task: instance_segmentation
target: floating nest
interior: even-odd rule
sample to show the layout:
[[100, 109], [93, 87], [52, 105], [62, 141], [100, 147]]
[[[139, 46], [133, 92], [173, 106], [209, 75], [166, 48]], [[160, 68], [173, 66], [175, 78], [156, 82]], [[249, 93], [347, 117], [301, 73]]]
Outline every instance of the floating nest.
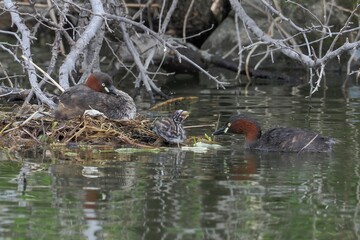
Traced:
[[158, 137], [151, 129], [152, 121], [139, 117], [133, 120], [125, 121], [110, 120], [103, 117], [95, 117], [83, 116], [76, 119], [65, 121], [58, 121], [50, 116], [43, 116], [39, 117], [40, 113], [37, 111], [31, 114], [19, 117], [12, 116], [13, 114], [1, 112], [0, 120], [0, 147], [15, 151], [19, 150], [32, 148], [40, 146], [48, 146], [53, 147], [66, 146], [89, 145], [106, 146], [113, 147], [126, 146], [146, 148], [160, 147], [154, 145]]
[[[32, 149], [39, 147], [48, 147], [53, 148], [86, 146], [104, 148], [134, 147], [143, 148], [156, 148], [169, 145], [165, 142], [152, 131], [153, 120], [140, 116], [132, 120], [125, 121], [111, 120], [105, 117], [98, 117], [82, 116], [71, 120], [61, 121], [54, 119], [47, 109], [37, 105], [24, 105], [19, 109], [13, 106], [11, 108], [11, 112], [6, 112], [0, 111], [0, 147], [13, 151]], [[163, 103], [155, 105], [151, 109], [158, 109], [178, 101], [188, 100], [192, 101], [197, 100], [197, 97], [180, 97], [182, 98], [171, 99]], [[213, 143], [211, 139], [194, 136], [186, 140], [185, 145], [192, 145], [197, 141]], [[207, 125], [191, 126], [194, 127], [215, 127], [211, 124]], [[177, 145], [170, 145], [171, 146], [180, 147]]]

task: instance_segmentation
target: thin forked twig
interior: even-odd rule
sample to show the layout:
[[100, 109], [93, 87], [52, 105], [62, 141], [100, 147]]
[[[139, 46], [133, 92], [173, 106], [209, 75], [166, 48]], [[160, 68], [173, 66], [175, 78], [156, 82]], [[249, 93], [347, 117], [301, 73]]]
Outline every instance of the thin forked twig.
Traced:
[[24, 55], [20, 56], [25, 60], [27, 60], [37, 69], [42, 73], [43, 73], [45, 77], [49, 79], [60, 91], [64, 92], [65, 90], [51, 77], [48, 73], [43, 70], [37, 65], [32, 61], [27, 59]]

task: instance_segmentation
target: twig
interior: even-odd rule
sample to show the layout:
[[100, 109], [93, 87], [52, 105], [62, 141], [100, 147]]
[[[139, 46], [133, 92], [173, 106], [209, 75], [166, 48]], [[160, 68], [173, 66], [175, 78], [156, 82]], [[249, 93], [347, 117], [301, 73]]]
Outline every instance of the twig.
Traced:
[[243, 60], [242, 59], [242, 51], [241, 51], [243, 47], [242, 46], [242, 42], [240, 34], [240, 29], [239, 31], [240, 26], [239, 25], [238, 18], [235, 18], [235, 24], [237, 40], [237, 45], [239, 57], [238, 66], [238, 70], [236, 75], [236, 79], [238, 79], [238, 83], [241, 84], [240, 73], [241, 75], [242, 64]]
[[179, 0], [172, 0], [171, 6], [167, 12], [166, 16], [163, 23], [161, 24], [162, 13], [163, 13], [166, 2], [166, 0], [162, 2], [163, 3], [160, 14], [159, 27], [160, 31], [158, 32], [161, 34], [165, 33], [166, 30], [169, 23], [171, 19], [171, 17], [176, 8], [178, 1]]
[[[14, 94], [13, 90], [12, 92], [11, 90], [10, 92], [0, 95], [0, 99], [2, 97], [8, 96]], [[15, 94], [17, 94], [16, 92]]]
[[185, 56], [179, 53], [179, 52], [174, 45], [173, 45], [168, 41], [159, 35], [159, 34], [148, 28], [142, 24], [131, 20], [127, 18], [105, 13], [103, 16], [107, 18], [116, 20], [120, 22], [128, 23], [135, 27], [137, 27], [145, 32], [149, 34], [161, 43], [164, 47], [164, 52], [168, 51], [167, 47], [174, 51], [175, 55], [181, 60], [182, 59], [191, 64], [198, 69], [202, 73], [203, 73], [208, 77], [214, 81], [222, 88], [226, 88], [224, 87], [229, 83], [219, 81], [218, 79], [210, 74], [191, 60]]
[[[304, 64], [305, 65], [310, 68], [315, 68], [325, 64], [331, 59], [338, 56], [342, 53], [350, 50], [354, 48], [360, 47], [360, 41], [350, 43], [348, 42], [344, 44], [340, 47], [334, 50], [327, 52], [322, 58], [312, 59], [311, 56], [303, 54], [303, 53], [296, 51], [285, 44], [283, 40], [274, 39], [260, 29], [252, 18], [249, 17], [243, 8], [240, 2], [236, 0], [230, 0], [230, 2], [237, 15], [243, 22], [246, 27], [262, 41], [267, 44], [275, 46], [285, 55]], [[316, 18], [319, 22], [321, 21]]]
[[141, 80], [144, 84], [147, 91], [150, 97], [152, 103], [156, 102], [155, 101], [155, 99], [152, 93], [151, 86], [150, 88], [149, 80], [150, 80], [146, 73], [145, 67], [143, 65], [141, 61], [138, 53], [135, 47], [131, 41], [124, 22], [120, 22], [120, 26], [123, 34], [123, 36], [125, 43], [127, 46], [134, 59], [134, 61], [138, 68], [140, 73], [141, 79]]
[[215, 124], [201, 124], [199, 125], [184, 126], [182, 127], [185, 129], [197, 128], [210, 127], [214, 127], [217, 125]]
[[29, 61], [29, 63], [30, 63], [43, 74], [44, 74], [44, 76], [50, 80], [60, 91], [64, 92], [65, 90], [51, 77], [48, 73], [43, 70], [37, 65], [32, 61], [28, 59], [23, 55], [20, 56], [25, 60]]
[[309, 146], [318, 136], [320, 134], [316, 134], [302, 149], [297, 153], [299, 153]]
[[81, 135], [81, 133], [85, 131], [86, 129], [86, 125], [84, 121], [83, 120], [84, 126], [77, 131], [73, 132], [75, 133], [69, 137], [65, 142], [66, 143], [70, 142], [70, 140], [73, 140], [71, 139], [76, 138]]
[[193, 0], [191, 0], [190, 4], [184, 17], [183, 29], [183, 33], [182, 35], [184, 43], [186, 40], [186, 32], [187, 22], [192, 9], [195, 1]]
[[22, 128], [22, 131], [26, 132], [29, 136], [35, 140], [38, 144], [41, 144], [41, 142], [32, 134], [26, 129]]
[[187, 100], [198, 100], [198, 97], [192, 96], [188, 97], [180, 97], [169, 99], [163, 102], [157, 104], [151, 107], [149, 110], [154, 110], [164, 106], [167, 105], [171, 104], [175, 102]]
[[51, 107], [55, 106], [54, 102], [48, 98], [46, 96], [41, 90], [38, 84], [34, 66], [30, 63], [32, 54], [31, 53], [31, 36], [30, 31], [26, 25], [25, 25], [23, 20], [20, 16], [14, 4], [11, 0], [4, 0], [4, 4], [5, 8], [9, 11], [13, 22], [17, 26], [18, 30], [21, 34], [21, 40], [20, 42], [22, 50], [23, 55], [29, 60], [24, 60], [24, 67], [27, 71], [29, 79], [31, 86], [34, 91], [36, 95], [40, 100], [42, 102], [46, 104]]
[[324, 71], [325, 67], [324, 65], [322, 66], [321, 66], [320, 70], [319, 77], [316, 83], [316, 86], [312, 89], [311, 94], [315, 93], [319, 89], [321, 81], [324, 75]]
[[4, 74], [6, 79], [7, 79], [10, 86], [12, 89], [14, 87], [12, 82], [11, 82], [6, 70], [0, 61], [0, 66]]
[[5, 125], [6, 126], [2, 128], [0, 132], [0, 135], [4, 133], [7, 128], [12, 125], [12, 122], [9, 122], [9, 123]]
[[299, 7], [309, 13], [309, 15], [311, 15], [320, 25], [324, 27], [320, 19], [308, 9], [306, 8], [302, 5], [293, 1], [289, 0], [286, 1], [289, 2]]
[[32, 119], [33, 119], [35, 115], [39, 113], [40, 112], [36, 111], [34, 113], [30, 115], [27, 119], [20, 124], [20, 126], [22, 126], [26, 124]]
[[249, 53], [246, 58], [245, 65], [245, 70], [246, 76], [248, 80], [248, 82], [245, 88], [246, 92], [247, 90], [247, 89], [252, 82], [252, 78], [250, 76], [249, 69], [249, 65], [250, 59], [252, 55], [252, 54], [256, 49], [258, 45], [255, 45], [255, 47], [251, 49]]
[[69, 75], [75, 66], [75, 62], [93, 37], [95, 37], [98, 31], [102, 25], [104, 21], [103, 17], [101, 15], [105, 14], [101, 0], [90, 0], [92, 11], [98, 14], [94, 14], [82, 35], [80, 37], [72, 47], [71, 51], [68, 54], [60, 68], [59, 73], [59, 82], [61, 86], [65, 89], [69, 88]]
[[338, 35], [336, 35], [329, 48], [328, 49], [327, 53], [324, 55], [326, 55], [332, 51], [333, 51], [333, 49], [337, 41], [342, 34], [343, 31], [346, 30], [351, 22], [350, 22], [353, 16], [360, 6], [360, 4], [357, 4], [357, 5], [353, 11], [351, 13], [347, 19], [344, 25], [341, 29]]

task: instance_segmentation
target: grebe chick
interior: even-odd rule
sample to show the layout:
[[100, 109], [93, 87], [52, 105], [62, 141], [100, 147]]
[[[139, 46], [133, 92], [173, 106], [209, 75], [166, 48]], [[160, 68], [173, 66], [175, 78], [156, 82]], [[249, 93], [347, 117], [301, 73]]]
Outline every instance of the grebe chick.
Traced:
[[153, 131], [166, 142], [171, 143], [179, 144], [184, 142], [186, 140], [186, 136], [185, 131], [182, 126], [183, 121], [189, 116], [189, 112], [188, 111], [180, 110], [176, 110], [172, 116], [173, 117], [168, 117], [157, 120], [154, 122], [154, 126]]

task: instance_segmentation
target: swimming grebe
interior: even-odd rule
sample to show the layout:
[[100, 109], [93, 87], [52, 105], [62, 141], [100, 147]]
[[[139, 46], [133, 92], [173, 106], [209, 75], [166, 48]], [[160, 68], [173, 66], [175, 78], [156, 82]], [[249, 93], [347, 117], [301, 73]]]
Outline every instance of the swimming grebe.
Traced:
[[267, 151], [290, 152], [330, 152], [332, 149], [332, 145], [337, 142], [333, 139], [324, 137], [317, 133], [309, 130], [298, 128], [289, 128], [281, 127], [273, 128], [267, 131], [262, 136], [261, 132], [261, 128], [258, 122], [246, 115], [242, 114], [231, 117], [230, 120], [225, 125], [213, 133], [213, 135], [218, 135], [226, 133], [245, 134], [245, 148]]
[[179, 144], [185, 141], [186, 140], [186, 136], [185, 131], [182, 126], [183, 121], [189, 116], [189, 112], [188, 111], [180, 110], [176, 110], [170, 119], [170, 117], [163, 118], [154, 122], [154, 126], [153, 131], [166, 142]]
[[134, 119], [136, 112], [136, 107], [132, 98], [126, 93], [115, 88], [113, 85], [111, 77], [107, 74], [102, 72], [95, 72], [88, 77], [84, 84], [79, 84], [69, 88], [59, 97], [59, 102], [57, 107], [55, 110], [55, 118], [61, 120], [71, 119], [83, 115], [85, 110], [94, 109], [100, 111], [106, 116], [111, 119], [123, 120]]

